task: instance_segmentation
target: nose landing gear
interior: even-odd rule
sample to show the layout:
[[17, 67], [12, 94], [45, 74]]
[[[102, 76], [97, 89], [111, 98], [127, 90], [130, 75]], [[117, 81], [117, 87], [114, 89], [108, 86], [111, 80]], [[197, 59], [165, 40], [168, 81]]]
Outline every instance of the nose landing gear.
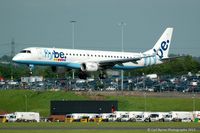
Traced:
[[30, 64], [29, 65], [29, 72], [30, 76], [34, 73], [32, 72], [34, 68], [34, 65]]

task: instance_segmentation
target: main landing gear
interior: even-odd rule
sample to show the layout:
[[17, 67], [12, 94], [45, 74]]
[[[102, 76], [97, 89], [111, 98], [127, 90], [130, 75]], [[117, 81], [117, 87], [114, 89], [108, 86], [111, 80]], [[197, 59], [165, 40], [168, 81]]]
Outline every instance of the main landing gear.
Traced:
[[[85, 80], [89, 77], [89, 73], [84, 71], [79, 71], [78, 76], [80, 79], [84, 79]], [[100, 71], [99, 78], [100, 79], [106, 79], [107, 77], [107, 75], [105, 71]]]
[[99, 78], [100, 79], [106, 79], [107, 77], [107, 75], [105, 71], [100, 71]]
[[88, 76], [89, 76], [87, 72], [81, 71], [79, 71], [78, 76], [81, 80], [82, 79], [86, 80]]

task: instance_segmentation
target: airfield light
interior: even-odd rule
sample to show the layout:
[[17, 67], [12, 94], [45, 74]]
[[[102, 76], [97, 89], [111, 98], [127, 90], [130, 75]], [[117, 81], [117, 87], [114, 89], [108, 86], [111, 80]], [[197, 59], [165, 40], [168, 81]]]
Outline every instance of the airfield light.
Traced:
[[193, 111], [195, 111], [195, 94], [194, 93], [192, 98], [193, 100]]
[[[78, 21], [71, 20], [70, 22], [72, 25], [72, 49], [74, 49], [75, 41], [75, 34], [74, 36], [75, 32], [75, 23]], [[72, 79], [74, 79], [74, 75], [75, 71], [73, 69], [72, 71]]]
[[[123, 54], [124, 51], [124, 26], [126, 26], [126, 23], [122, 21], [122, 22], [119, 23], [119, 26], [121, 26], [121, 50]], [[122, 75], [124, 75], [124, 71], [122, 69], [121, 72], [121, 89], [123, 92], [123, 80], [124, 76]]]

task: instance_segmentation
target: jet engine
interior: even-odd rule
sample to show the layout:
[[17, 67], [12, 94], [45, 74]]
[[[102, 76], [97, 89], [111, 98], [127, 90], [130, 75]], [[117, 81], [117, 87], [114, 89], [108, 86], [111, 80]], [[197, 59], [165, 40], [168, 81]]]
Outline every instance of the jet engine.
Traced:
[[84, 71], [90, 72], [97, 71], [99, 69], [99, 65], [96, 63], [92, 62], [88, 62], [86, 63], [82, 63], [81, 66], [81, 70]]

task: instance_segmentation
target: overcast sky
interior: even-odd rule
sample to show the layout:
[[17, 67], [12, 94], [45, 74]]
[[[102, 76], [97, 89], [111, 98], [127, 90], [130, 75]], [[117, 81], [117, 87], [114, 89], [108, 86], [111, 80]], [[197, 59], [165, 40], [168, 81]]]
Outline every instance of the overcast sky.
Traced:
[[167, 27], [174, 27], [174, 32], [170, 52], [174, 54], [189, 54], [195, 56], [200, 56], [200, 0], [0, 0], [0, 57], [4, 54], [10, 54], [10, 43], [12, 38], [14, 38], [16, 48], [15, 52], [17, 52], [21, 49], [32, 46], [49, 47], [72, 48], [72, 27], [71, 20], [76, 20], [75, 27], [75, 48], [82, 49], [110, 50], [121, 51], [121, 29], [118, 24], [123, 21], [127, 24], [124, 28], [124, 47], [125, 51], [142, 52], [152, 47]]

